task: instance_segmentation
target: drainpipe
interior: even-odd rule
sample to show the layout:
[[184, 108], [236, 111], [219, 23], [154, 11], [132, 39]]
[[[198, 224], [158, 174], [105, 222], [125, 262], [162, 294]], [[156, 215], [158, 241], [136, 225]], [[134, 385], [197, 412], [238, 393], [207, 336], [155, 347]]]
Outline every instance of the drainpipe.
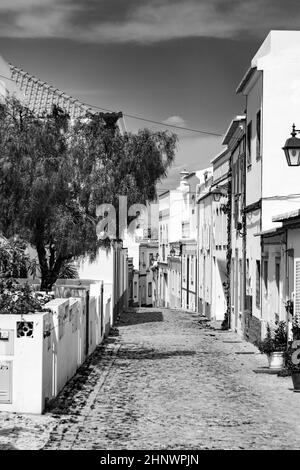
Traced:
[[[289, 292], [290, 285], [289, 284], [289, 268], [290, 260], [289, 262], [288, 242], [288, 230], [289, 229], [285, 228], [285, 259], [286, 257], [285, 264], [285, 300], [287, 300]], [[289, 312], [287, 306], [286, 308], [286, 329], [287, 345], [287, 349], [289, 345]]]
[[227, 320], [224, 326], [226, 329], [230, 329], [231, 325], [231, 260], [232, 256], [231, 239], [232, 207], [232, 154], [230, 154], [229, 164], [228, 187], [228, 191], [227, 214], [227, 272], [227, 291], [226, 295], [227, 299]]
[[247, 261], [246, 263], [247, 255], [246, 245], [247, 239], [247, 225], [246, 221], [247, 216], [245, 211], [246, 203], [246, 163], [247, 165], [246, 158], [246, 150], [243, 157], [242, 173], [241, 203], [242, 209], [242, 242], [243, 264], [243, 291], [242, 314], [242, 332], [244, 335], [245, 329], [245, 321], [246, 299], [247, 290], [246, 287], [246, 279]]

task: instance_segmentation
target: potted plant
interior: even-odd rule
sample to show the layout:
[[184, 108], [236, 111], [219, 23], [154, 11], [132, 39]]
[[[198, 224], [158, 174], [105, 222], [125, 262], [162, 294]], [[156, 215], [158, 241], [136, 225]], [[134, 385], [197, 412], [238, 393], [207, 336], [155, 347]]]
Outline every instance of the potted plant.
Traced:
[[260, 351], [262, 353], [267, 355], [270, 370], [271, 369], [282, 369], [284, 362], [284, 351], [286, 351], [287, 345], [287, 339], [286, 326], [285, 322], [280, 321], [273, 333], [269, 324], [267, 324], [267, 330], [266, 335], [264, 339], [256, 342], [256, 345]]
[[287, 349], [284, 355], [285, 367], [291, 375], [295, 392], [300, 392], [300, 326], [296, 318], [292, 325], [293, 341], [290, 341]]
[[300, 340], [294, 340], [289, 346], [285, 354], [285, 367], [289, 372], [292, 378], [294, 389], [294, 391], [300, 392]]

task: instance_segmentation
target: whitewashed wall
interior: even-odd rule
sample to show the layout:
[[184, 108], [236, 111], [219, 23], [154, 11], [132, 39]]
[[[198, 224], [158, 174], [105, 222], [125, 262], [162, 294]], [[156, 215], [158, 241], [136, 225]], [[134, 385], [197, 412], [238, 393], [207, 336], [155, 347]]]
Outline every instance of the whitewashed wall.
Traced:
[[[102, 282], [89, 284], [89, 322], [87, 316], [85, 293], [87, 289], [83, 286], [69, 285], [65, 286], [59, 285], [58, 290], [64, 294], [66, 298], [56, 298], [47, 303], [45, 307], [52, 311], [29, 315], [0, 315], [0, 411], [24, 412], [41, 414], [47, 401], [55, 397], [84, 361], [95, 349], [109, 331], [112, 321], [112, 284], [103, 284], [103, 303], [102, 299]], [[19, 322], [32, 322], [32, 332], [30, 336], [18, 337], [18, 328]], [[5, 374], [10, 374], [9, 383], [10, 397], [4, 397], [6, 382]], [[70, 293], [77, 296], [69, 297]]]
[[[44, 344], [43, 333], [44, 327], [48, 317], [47, 313], [39, 313], [31, 315], [0, 315], [0, 335], [3, 339], [7, 333], [10, 336], [8, 340], [0, 340], [0, 411], [36, 413], [41, 413], [43, 409], [43, 383], [42, 379], [43, 371], [43, 348]], [[22, 337], [18, 337], [17, 332], [18, 324], [25, 321], [33, 323], [32, 335]], [[6, 388], [6, 382], [10, 391], [8, 400], [5, 400], [4, 395]], [[11, 403], [3, 403], [2, 400], [9, 401]], [[5, 374], [11, 372], [10, 377]]]

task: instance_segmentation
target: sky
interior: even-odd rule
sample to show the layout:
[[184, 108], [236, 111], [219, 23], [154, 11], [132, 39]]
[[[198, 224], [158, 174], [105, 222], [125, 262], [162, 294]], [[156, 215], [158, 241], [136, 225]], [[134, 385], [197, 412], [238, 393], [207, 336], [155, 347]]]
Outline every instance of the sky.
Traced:
[[[295, 0], [171, 0], [0, 0], [0, 53], [6, 60], [82, 101], [105, 108], [162, 122], [224, 135], [233, 116], [244, 113], [245, 99], [235, 93], [236, 87], [250, 65], [251, 59], [271, 29], [300, 29], [300, 2]], [[205, 168], [221, 150], [222, 137], [175, 129], [179, 139], [175, 162], [167, 178], [161, 183], [160, 188], [167, 189], [178, 186], [179, 172], [184, 169], [192, 171]], [[134, 132], [143, 127], [148, 127], [157, 131], [161, 126], [125, 117], [127, 129]]]

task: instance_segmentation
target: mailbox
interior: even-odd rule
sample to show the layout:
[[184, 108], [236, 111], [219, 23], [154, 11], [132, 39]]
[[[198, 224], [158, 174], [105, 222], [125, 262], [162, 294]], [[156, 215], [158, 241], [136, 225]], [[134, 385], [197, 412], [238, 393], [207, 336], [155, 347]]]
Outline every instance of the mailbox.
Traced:
[[14, 330], [8, 330], [0, 329], [0, 355], [13, 355], [14, 353]]
[[12, 361], [1, 361], [0, 359], [0, 403], [8, 403], [6, 404], [12, 403]]
[[9, 341], [9, 332], [10, 331], [4, 330], [1, 331], [0, 329], [0, 341]]

